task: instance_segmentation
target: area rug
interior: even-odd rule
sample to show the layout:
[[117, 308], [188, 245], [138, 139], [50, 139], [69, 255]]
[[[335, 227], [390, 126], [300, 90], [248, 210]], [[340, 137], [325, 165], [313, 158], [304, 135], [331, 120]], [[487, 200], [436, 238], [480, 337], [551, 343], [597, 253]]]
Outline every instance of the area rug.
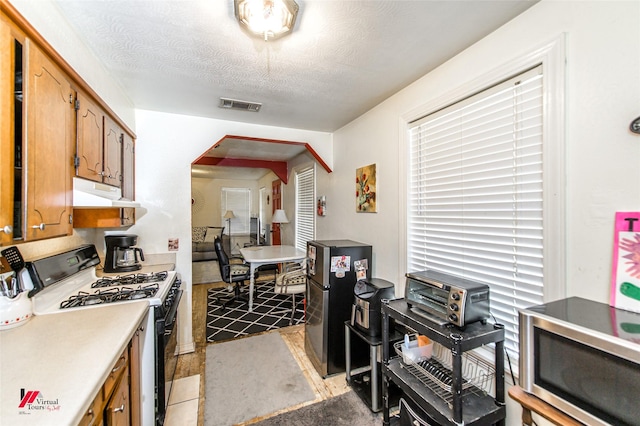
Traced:
[[[207, 311], [206, 330], [207, 342], [217, 342], [277, 329], [283, 327], [289, 326], [292, 299], [290, 295], [275, 294], [272, 282], [256, 283], [257, 293], [257, 298], [254, 294], [252, 313], [248, 313], [248, 304], [233, 303], [225, 309], [216, 301], [218, 297], [225, 297], [230, 295], [226, 288], [209, 289], [207, 296]], [[302, 324], [304, 320], [304, 305], [301, 300], [304, 295], [296, 295], [296, 310], [292, 325]]]
[[382, 413], [375, 414], [371, 412], [360, 398], [354, 392], [350, 391], [339, 396], [272, 417], [253, 424], [253, 426], [288, 426], [292, 425], [301, 426], [325, 426], [329, 425], [362, 426], [379, 425], [382, 421]]
[[226, 426], [248, 421], [256, 417], [262, 416], [315, 399], [315, 394], [306, 379], [303, 372], [279, 333], [275, 332], [219, 343], [207, 345], [205, 367], [205, 399], [204, 422], [205, 426]]
[[218, 262], [216, 261], [202, 261], [192, 262], [192, 278], [193, 284], [200, 284], [213, 283], [222, 281]]

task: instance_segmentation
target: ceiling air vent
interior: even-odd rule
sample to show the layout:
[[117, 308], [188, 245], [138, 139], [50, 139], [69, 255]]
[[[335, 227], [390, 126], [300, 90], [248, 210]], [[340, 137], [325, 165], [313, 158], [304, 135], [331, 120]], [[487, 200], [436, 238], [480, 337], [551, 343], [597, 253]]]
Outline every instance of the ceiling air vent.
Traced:
[[261, 103], [250, 102], [244, 101], [225, 98], [220, 98], [220, 103], [219, 107], [223, 108], [255, 112], [259, 112], [262, 105]]

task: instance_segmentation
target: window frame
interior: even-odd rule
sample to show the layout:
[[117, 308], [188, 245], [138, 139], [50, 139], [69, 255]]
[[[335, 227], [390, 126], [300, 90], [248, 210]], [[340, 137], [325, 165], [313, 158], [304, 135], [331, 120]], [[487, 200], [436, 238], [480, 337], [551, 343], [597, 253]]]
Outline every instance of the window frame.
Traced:
[[[222, 187], [220, 190], [221, 197], [220, 208], [220, 219], [222, 224], [226, 227], [228, 221], [224, 217], [227, 210], [232, 210], [234, 214], [235, 218], [230, 220], [230, 229], [227, 231], [229, 236], [248, 235], [250, 232], [250, 223], [252, 199], [252, 189], [247, 187]], [[241, 212], [236, 209], [229, 209], [227, 205], [227, 192], [245, 193], [246, 198], [245, 202], [247, 207], [245, 211]]]
[[[316, 170], [314, 163], [309, 165], [297, 168], [294, 173], [295, 179], [295, 229], [294, 244], [296, 247], [306, 251], [306, 242], [315, 239], [315, 216], [316, 206], [315, 202]], [[299, 205], [300, 200], [299, 187], [299, 174], [311, 171], [311, 186], [310, 190], [311, 194], [311, 202], [306, 210], [310, 216], [312, 231], [312, 235], [310, 239], [304, 241], [304, 244], [301, 244], [299, 232], [302, 228], [301, 223], [300, 216], [303, 212]]]
[[[408, 250], [408, 223], [407, 219], [409, 202], [408, 197], [410, 173], [409, 169], [410, 127], [412, 122], [471, 96], [513, 76], [539, 65], [543, 67], [543, 152], [544, 156], [543, 173], [545, 177], [543, 184], [543, 238], [545, 242], [543, 250], [544, 277], [543, 281], [544, 291], [543, 300], [546, 302], [566, 297], [566, 257], [565, 180], [565, 132], [564, 128], [565, 116], [565, 34], [556, 38], [530, 52], [499, 66], [471, 81], [402, 115], [400, 119], [399, 193], [400, 266], [399, 281], [404, 289], [405, 280], [404, 275], [408, 270], [407, 254]], [[517, 367], [517, 361], [512, 360]]]

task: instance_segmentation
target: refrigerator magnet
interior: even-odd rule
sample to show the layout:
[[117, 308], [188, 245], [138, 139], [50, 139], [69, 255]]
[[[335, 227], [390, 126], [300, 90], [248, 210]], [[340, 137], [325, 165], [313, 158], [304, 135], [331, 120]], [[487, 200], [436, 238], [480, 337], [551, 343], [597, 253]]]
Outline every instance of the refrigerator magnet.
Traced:
[[335, 256], [331, 257], [331, 272], [335, 272], [337, 277], [339, 272], [342, 272], [342, 276], [344, 276], [344, 272], [350, 270], [350, 256], [343, 255], [341, 256]]

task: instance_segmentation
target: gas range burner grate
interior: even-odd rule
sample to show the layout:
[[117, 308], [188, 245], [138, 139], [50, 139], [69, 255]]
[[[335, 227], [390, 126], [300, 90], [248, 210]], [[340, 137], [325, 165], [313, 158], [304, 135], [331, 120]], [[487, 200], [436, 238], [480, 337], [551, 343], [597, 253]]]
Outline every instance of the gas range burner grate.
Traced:
[[107, 289], [99, 289], [92, 293], [89, 293], [81, 291], [77, 294], [72, 296], [60, 303], [60, 309], [89, 306], [99, 304], [110, 303], [122, 301], [143, 299], [155, 296], [159, 289], [159, 283], [153, 283], [146, 285], [136, 287], [138, 288], [124, 287], [111, 287]]
[[93, 288], [98, 288], [121, 285], [130, 285], [165, 281], [169, 272], [163, 271], [161, 272], [143, 273], [139, 273], [110, 277], [104, 277], [99, 279], [90, 286]]

